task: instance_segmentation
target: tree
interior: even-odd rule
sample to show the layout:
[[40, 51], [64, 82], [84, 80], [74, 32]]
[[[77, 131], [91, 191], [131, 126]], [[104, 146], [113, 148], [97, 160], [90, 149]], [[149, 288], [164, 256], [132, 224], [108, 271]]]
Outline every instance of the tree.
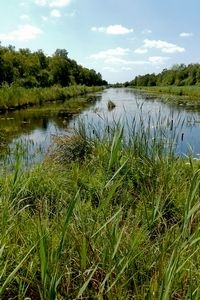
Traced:
[[68, 86], [70, 83], [70, 73], [69, 68], [70, 70], [70, 65], [68, 60], [67, 51], [64, 49], [57, 49], [54, 54], [52, 58], [50, 58], [49, 68], [52, 79], [53, 84], [58, 84], [62, 86]]
[[10, 45], [7, 47], [3, 47], [0, 42], [0, 85], [4, 82], [8, 84], [14, 83], [16, 85], [28, 88], [35, 87], [45, 87], [58, 84], [62, 86], [67, 86], [71, 84], [99, 85], [106, 84], [106, 82], [102, 80], [101, 74], [92, 69], [91, 70], [78, 65], [76, 61], [69, 58], [67, 50], [63, 49], [57, 49], [51, 57], [45, 55], [41, 49], [35, 52], [31, 52], [28, 48], [22, 48], [16, 51], [14, 46]]
[[200, 64], [190, 64], [187, 66], [184, 64], [175, 64], [177, 65], [173, 65], [171, 69], [163, 69], [163, 71], [156, 75], [154, 73], [152, 74], [147, 74], [140, 76], [136, 76], [131, 82], [130, 80], [130, 85], [135, 86], [151, 86], [155, 85], [159, 86], [174, 85], [180, 86], [185, 85], [191, 85], [200, 84]]

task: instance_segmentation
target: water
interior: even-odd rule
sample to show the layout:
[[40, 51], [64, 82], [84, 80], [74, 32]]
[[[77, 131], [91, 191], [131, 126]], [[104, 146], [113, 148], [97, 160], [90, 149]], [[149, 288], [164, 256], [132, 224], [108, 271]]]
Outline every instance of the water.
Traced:
[[[158, 98], [148, 98], [130, 88], [124, 88], [114, 89], [110, 88], [97, 94], [97, 102], [88, 108], [80, 114], [66, 119], [63, 115], [58, 114], [58, 108], [63, 109], [63, 104], [57, 103], [45, 106], [45, 109], [34, 109], [12, 112], [6, 115], [0, 116], [0, 130], [5, 130], [8, 132], [9, 146], [12, 154], [16, 148], [16, 144], [25, 145], [27, 150], [25, 156], [28, 161], [40, 161], [47, 152], [52, 143], [53, 136], [59, 134], [64, 134], [79, 123], [80, 121], [85, 123], [88, 132], [94, 129], [104, 131], [107, 125], [118, 122], [125, 127], [125, 133], [134, 124], [139, 130], [141, 125], [145, 128], [151, 127], [152, 135], [161, 131], [168, 135], [176, 135], [176, 153], [180, 155], [187, 155], [192, 153], [193, 156], [198, 157], [200, 152], [200, 112], [188, 111], [182, 107], [162, 103]], [[113, 110], [108, 111], [107, 104], [109, 100], [113, 101], [116, 106]], [[12, 155], [8, 155], [7, 159], [12, 160]], [[176, 127], [176, 132], [173, 131]]]
[[[198, 158], [200, 151], [200, 112], [188, 111], [183, 106], [176, 106], [173, 104], [164, 104], [159, 98], [153, 97], [145, 97], [145, 95], [134, 91], [133, 89], [127, 88], [125, 89], [122, 88], [118, 89], [109, 89], [101, 93], [101, 101], [97, 103], [91, 108], [80, 116], [80, 119], [84, 121], [89, 126], [105, 130], [105, 123], [110, 125], [113, 121], [118, 122], [125, 127], [125, 131], [132, 127], [134, 122], [139, 130], [142, 123], [143, 129], [151, 127], [151, 133], [152, 137], [157, 136], [160, 134], [170, 136], [177, 141], [175, 152], [180, 155], [192, 155]], [[110, 113], [107, 108], [107, 104], [108, 100], [111, 100], [117, 105]]]

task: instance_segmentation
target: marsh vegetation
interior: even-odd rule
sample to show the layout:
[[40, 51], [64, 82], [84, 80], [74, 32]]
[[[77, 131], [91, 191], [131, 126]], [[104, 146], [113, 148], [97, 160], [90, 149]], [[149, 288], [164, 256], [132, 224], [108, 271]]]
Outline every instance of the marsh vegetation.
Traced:
[[139, 132], [133, 124], [129, 129], [129, 135], [124, 136], [124, 129], [118, 122], [110, 128], [105, 123], [104, 134], [99, 135], [97, 128], [93, 128], [92, 134], [87, 134], [87, 124], [80, 124], [73, 133], [56, 137], [55, 142], [56, 147], [45, 159], [43, 163], [26, 171], [22, 167], [20, 153], [16, 158], [12, 172], [6, 172], [0, 177], [1, 197], [0, 210], [1, 234], [0, 269], [1, 279], [0, 296], [2, 300], [15, 297], [22, 300], [26, 297], [33, 299], [129, 299], [199, 299], [199, 245], [200, 241], [199, 228], [199, 190], [200, 185], [199, 162], [190, 156], [183, 158], [174, 155], [173, 138], [167, 140], [158, 122], [153, 135], [158, 138], [152, 139], [152, 129], [143, 127]]
[[[85, 96], [87, 94], [96, 92], [102, 89], [101, 87], [88, 87], [83, 85], [66, 87], [55, 86], [46, 88], [34, 88], [26, 89], [21, 87], [9, 86], [5, 85], [0, 88], [0, 113], [4, 113], [10, 110], [13, 110], [27, 108], [34, 106], [41, 106], [48, 102], [63, 101], [63, 102], [72, 98], [76, 98], [81, 96]], [[89, 101], [89, 96], [88, 99]]]
[[[0, 300], [13, 299], [51, 300], [72, 299], [200, 299], [199, 283], [200, 279], [199, 265], [200, 257], [199, 249], [200, 243], [199, 223], [200, 219], [200, 164], [197, 153], [199, 145], [194, 144], [194, 150], [188, 147], [192, 130], [198, 122], [193, 115], [179, 115], [180, 108], [158, 102], [155, 97], [149, 96], [141, 102], [140, 95], [133, 98], [133, 89], [123, 90], [123, 104], [119, 88], [110, 104], [112, 109], [108, 111], [109, 90], [105, 92], [104, 102], [83, 113], [82, 121], [73, 119], [73, 130], [58, 132], [54, 134], [52, 146], [43, 158], [33, 166], [25, 167], [23, 145], [18, 146], [13, 152], [14, 158], [7, 164], [5, 160], [1, 170], [0, 180]], [[5, 77], [0, 90], [0, 106], [5, 115], [6, 127], [1, 128], [0, 147], [5, 149], [10, 130], [15, 127], [17, 136], [23, 127], [23, 133], [30, 132], [34, 136], [33, 129], [36, 123], [42, 120], [43, 135], [47, 135], [48, 119], [43, 113], [57, 114], [53, 124], [66, 126], [70, 121], [70, 117], [95, 101], [94, 97], [79, 98], [87, 93], [97, 91], [94, 87], [86, 88], [82, 83], [93, 86], [93, 82], [103, 84], [100, 74], [77, 65], [74, 61], [69, 59], [66, 50], [57, 50], [51, 58], [46, 56], [40, 51], [31, 54], [26, 48], [16, 51], [11, 47], [0, 47], [1, 67], [1, 75]], [[19, 126], [13, 126], [12, 121], [18, 117], [17, 110], [10, 115], [9, 108], [24, 108], [28, 108], [20, 121]], [[65, 106], [60, 109], [58, 102], [53, 109], [42, 104], [58, 100]], [[186, 93], [186, 88], [173, 87], [182, 98]], [[32, 110], [39, 108], [43, 119], [39, 121]], [[34, 139], [42, 137], [37, 130]], [[105, 106], [107, 114], [103, 119]], [[73, 101], [69, 100], [74, 95]]]

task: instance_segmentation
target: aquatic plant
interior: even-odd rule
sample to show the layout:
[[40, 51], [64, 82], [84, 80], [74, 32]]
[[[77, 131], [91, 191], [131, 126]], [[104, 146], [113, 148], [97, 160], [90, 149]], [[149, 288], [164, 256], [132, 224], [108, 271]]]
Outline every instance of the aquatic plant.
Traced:
[[[98, 135], [98, 128], [92, 128], [89, 132], [84, 124], [75, 130], [60, 149], [58, 142], [57, 156], [50, 155], [39, 165], [25, 171], [19, 156], [11, 172], [6, 172], [0, 178], [1, 199], [0, 204], [0, 281], [0, 296], [2, 300], [16, 297], [21, 300], [27, 297], [34, 299], [123, 299], [198, 299], [200, 295], [199, 283], [200, 277], [198, 261], [200, 240], [199, 227], [199, 190], [200, 184], [199, 163], [190, 156], [183, 158], [176, 156], [171, 147], [166, 152], [166, 134], [158, 127], [142, 126], [139, 132], [133, 122], [127, 131], [117, 123], [105, 130], [103, 135]], [[82, 157], [82, 144], [89, 148]], [[74, 159], [73, 152], [77, 152], [78, 159]], [[58, 161], [59, 151], [62, 152]], [[175, 133], [171, 138], [177, 137]]]

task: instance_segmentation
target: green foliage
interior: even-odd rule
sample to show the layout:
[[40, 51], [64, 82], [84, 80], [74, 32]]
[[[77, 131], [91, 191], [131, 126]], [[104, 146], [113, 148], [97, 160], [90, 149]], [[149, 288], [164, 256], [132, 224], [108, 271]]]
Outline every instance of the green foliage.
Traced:
[[0, 45], [0, 86], [5, 83], [27, 88], [38, 87], [47, 87], [55, 85], [59, 85], [63, 87], [69, 86], [73, 84], [80, 84], [90, 86], [99, 86], [108, 84], [105, 80], [102, 80], [101, 74], [92, 69], [91, 70], [78, 65], [77, 62], [69, 58], [66, 49], [57, 49], [52, 56], [46, 56], [41, 49], [33, 53], [28, 49], [19, 49], [18, 51], [12, 46], [4, 47]]
[[[148, 74], [137, 76], [131, 81], [130, 81], [128, 85], [131, 86], [169, 86], [173, 85], [177, 86], [181, 86], [200, 85], [200, 64], [196, 63], [197, 64], [190, 64], [186, 66], [186, 65], [182, 64], [178, 65], [179, 64], [175, 65], [170, 69], [165, 69], [160, 73], [156, 75], [154, 73], [152, 74]], [[127, 87], [127, 82], [126, 85]]]

